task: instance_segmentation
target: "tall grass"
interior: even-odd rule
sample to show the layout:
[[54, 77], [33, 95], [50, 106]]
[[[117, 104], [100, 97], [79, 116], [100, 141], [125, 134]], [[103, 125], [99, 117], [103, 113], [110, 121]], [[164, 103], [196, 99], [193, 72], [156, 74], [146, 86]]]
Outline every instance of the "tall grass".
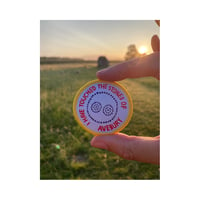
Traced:
[[[40, 157], [40, 175], [41, 179], [159, 179], [159, 166], [151, 164], [147, 164], [134, 161], [125, 160], [114, 154], [105, 150], [98, 149], [91, 147], [90, 142], [93, 136], [85, 131], [78, 125], [73, 116], [72, 109], [73, 98], [78, 89], [87, 82], [96, 78], [96, 67], [90, 66], [71, 68], [73, 67], [50, 68], [40, 70], [41, 81], [40, 98], [41, 96], [40, 109]], [[128, 89], [132, 97], [134, 108], [133, 116], [128, 126], [121, 132], [131, 135], [154, 136], [159, 135], [159, 82], [152, 78], [143, 78], [139, 79], [127, 79], [120, 82]], [[61, 148], [55, 148], [57, 144]]]

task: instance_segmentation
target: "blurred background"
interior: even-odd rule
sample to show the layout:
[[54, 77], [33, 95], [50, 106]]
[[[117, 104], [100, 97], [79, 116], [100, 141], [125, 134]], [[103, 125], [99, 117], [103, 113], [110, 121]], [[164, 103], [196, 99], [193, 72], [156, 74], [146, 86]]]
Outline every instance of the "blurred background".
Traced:
[[[151, 44], [151, 37], [156, 34], [159, 36], [159, 28], [153, 20], [108, 20], [104, 21], [98, 20], [64, 20], [60, 21], [54, 20], [42, 20], [40, 23], [40, 178], [43, 179], [160, 179], [159, 166], [151, 164], [142, 163], [135, 161], [127, 161], [112, 153], [105, 150], [97, 149], [90, 146], [90, 141], [93, 136], [85, 131], [78, 125], [73, 116], [72, 107], [74, 97], [79, 88], [90, 80], [96, 79], [96, 71], [102, 68], [108, 67], [132, 58], [139, 57], [152, 53]], [[150, 77], [145, 78], [133, 79], [127, 79], [119, 82], [125, 86], [132, 97], [134, 109], [132, 118], [129, 124], [122, 132], [129, 135], [152, 136], [157, 136], [160, 132], [160, 103], [159, 81]]]

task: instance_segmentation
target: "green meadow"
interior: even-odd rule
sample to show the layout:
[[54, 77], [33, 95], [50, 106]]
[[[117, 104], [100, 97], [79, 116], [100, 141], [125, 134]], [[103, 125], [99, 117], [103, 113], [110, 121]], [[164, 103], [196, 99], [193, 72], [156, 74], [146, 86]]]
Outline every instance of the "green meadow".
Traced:
[[[96, 79], [96, 73], [97, 69], [96, 64], [87, 64], [67, 64], [41, 65], [40, 74], [40, 179], [64, 179], [68, 180], [75, 179], [87, 180], [88, 179], [101, 179], [105, 180], [110, 179], [118, 180], [123, 179], [160, 179], [160, 173], [159, 166], [135, 161], [125, 160], [111, 152], [104, 150], [91, 147], [90, 142], [93, 136], [81, 128], [75, 120], [73, 116], [72, 106], [74, 97], [79, 88], [89, 81]], [[129, 135], [148, 136], [155, 136], [159, 135], [160, 129], [159, 125], [160, 113], [159, 103], [160, 99], [159, 90], [159, 81], [153, 78], [149, 77], [148, 78], [132, 79], [127, 79], [119, 82], [125, 86], [132, 97], [133, 103], [133, 115], [131, 120], [127, 127], [122, 132]]]

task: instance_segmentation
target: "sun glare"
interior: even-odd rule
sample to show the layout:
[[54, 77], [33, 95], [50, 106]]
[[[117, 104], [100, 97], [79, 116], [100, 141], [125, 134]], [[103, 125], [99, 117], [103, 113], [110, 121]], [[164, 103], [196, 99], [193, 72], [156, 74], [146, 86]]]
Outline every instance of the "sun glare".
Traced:
[[140, 46], [138, 50], [140, 54], [146, 54], [147, 52], [147, 47], [145, 46]]

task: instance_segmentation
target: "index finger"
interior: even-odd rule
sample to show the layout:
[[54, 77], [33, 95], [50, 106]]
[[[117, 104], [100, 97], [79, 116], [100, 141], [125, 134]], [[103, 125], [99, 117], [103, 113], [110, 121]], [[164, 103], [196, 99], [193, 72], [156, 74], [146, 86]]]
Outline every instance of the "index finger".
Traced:
[[118, 81], [122, 80], [126, 78], [136, 78], [152, 76], [157, 78], [158, 79], [159, 79], [159, 75], [160, 69], [159, 71], [160, 62], [160, 58], [159, 60], [160, 54], [159, 52], [156, 52], [151, 54], [140, 58], [136, 58], [122, 63], [116, 65], [112, 67], [107, 68], [97, 72], [97, 76], [100, 80], [113, 81]]

